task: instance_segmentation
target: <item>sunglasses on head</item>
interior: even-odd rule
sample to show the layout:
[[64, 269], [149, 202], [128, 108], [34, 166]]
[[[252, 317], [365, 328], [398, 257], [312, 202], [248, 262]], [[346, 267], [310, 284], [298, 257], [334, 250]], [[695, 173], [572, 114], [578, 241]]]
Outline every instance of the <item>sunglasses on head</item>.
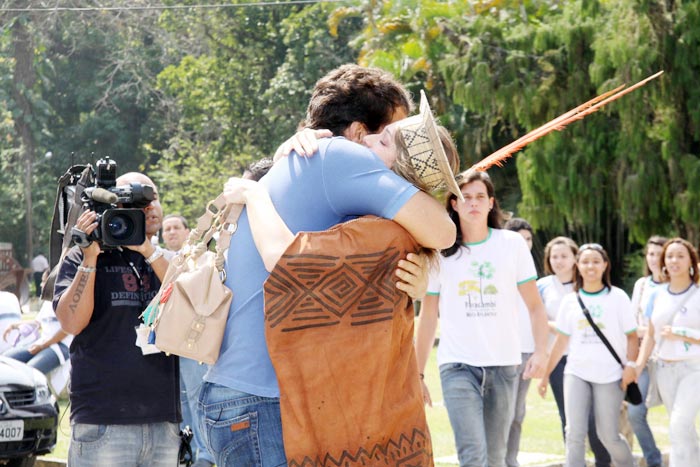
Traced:
[[603, 247], [600, 244], [596, 243], [588, 243], [581, 245], [579, 248], [579, 252], [586, 250], [593, 250], [601, 252], [605, 251]]

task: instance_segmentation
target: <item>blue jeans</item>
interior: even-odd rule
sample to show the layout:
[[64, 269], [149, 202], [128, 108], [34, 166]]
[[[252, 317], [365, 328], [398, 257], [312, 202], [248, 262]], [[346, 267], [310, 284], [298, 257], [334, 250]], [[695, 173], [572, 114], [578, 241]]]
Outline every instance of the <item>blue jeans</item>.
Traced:
[[193, 438], [191, 444], [194, 460], [201, 459], [214, 463], [214, 458], [207, 450], [200, 427], [199, 419], [201, 415], [198, 412], [198, 403], [200, 391], [203, 384], [203, 379], [208, 367], [188, 358], [180, 357], [180, 370], [181, 404], [183, 420], [181, 427], [190, 426], [193, 432]]
[[461, 363], [448, 363], [440, 366], [440, 372], [444, 401], [453, 430], [460, 467], [504, 467], [508, 435], [514, 413], [515, 391], [518, 375], [518, 365], [508, 366], [476, 367]]
[[214, 456], [218, 467], [274, 467], [287, 465], [284, 451], [279, 399], [262, 397], [241, 392], [221, 385], [205, 382], [200, 393], [199, 404], [201, 429], [208, 449]]
[[[565, 428], [566, 426], [566, 418], [564, 406], [564, 371], [567, 360], [567, 356], [563, 356], [559, 363], [555, 367], [550, 376], [550, 384], [558, 409], [561, 422], [563, 439], [566, 440]], [[609, 467], [611, 464], [611, 458], [609, 454], [598, 437], [595, 426], [595, 420], [594, 411], [590, 411], [588, 426], [588, 437], [591, 448], [594, 455], [596, 467]], [[586, 467], [583, 463], [580, 467]]]
[[[31, 354], [28, 350], [29, 346], [25, 347], [15, 348], [6, 351], [3, 355], [16, 360], [21, 361], [38, 370], [45, 375], [59, 367], [61, 363], [58, 356], [50, 347], [42, 350], [36, 354]], [[58, 345], [66, 361], [69, 357], [69, 351], [65, 344], [59, 343]]]
[[630, 448], [626, 441], [619, 432], [619, 415], [624, 397], [624, 393], [620, 387], [620, 381], [602, 384], [588, 382], [571, 374], [566, 374], [564, 378], [565, 408], [567, 418], [566, 433], [566, 460], [565, 467], [576, 467], [580, 465], [585, 465], [585, 438], [588, 431], [591, 411], [595, 413], [596, 430], [600, 439], [612, 458], [613, 464], [617, 467], [637, 467]]
[[[637, 405], [628, 404], [628, 418], [644, 455], [648, 467], [662, 467], [662, 455], [655, 442], [653, 434], [647, 422], [647, 408], [645, 403]], [[642, 400], [645, 400], [647, 395], [650, 381], [646, 367], [639, 377], [638, 384], [642, 396]]]
[[71, 439], [69, 448], [68, 463], [71, 467], [94, 467], [99, 466], [122, 467], [176, 467], [178, 463], [178, 452], [180, 443], [179, 428], [177, 423], [162, 422], [138, 425], [100, 425], [76, 423], [72, 425]]
[[673, 362], [658, 360], [657, 365], [657, 381], [660, 395], [669, 416], [669, 439], [671, 443], [669, 465], [673, 467], [700, 467], [700, 443], [696, 428], [696, 420], [700, 411], [700, 399], [698, 395], [698, 387], [700, 387], [700, 360], [693, 359]]
[[522, 426], [526, 413], [526, 400], [529, 387], [532, 380], [528, 379], [524, 380], [522, 376], [532, 353], [522, 353], [521, 358], [522, 362], [518, 367], [518, 376], [516, 386], [516, 397], [515, 402], [514, 417], [510, 426], [507, 444], [506, 463], [508, 467], [519, 467], [517, 456], [519, 452], [520, 442], [522, 430]]

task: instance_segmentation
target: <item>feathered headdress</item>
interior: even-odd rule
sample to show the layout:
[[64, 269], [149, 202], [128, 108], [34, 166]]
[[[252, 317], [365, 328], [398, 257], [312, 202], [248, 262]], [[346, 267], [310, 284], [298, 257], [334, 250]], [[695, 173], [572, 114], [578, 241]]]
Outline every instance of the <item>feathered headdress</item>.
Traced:
[[587, 102], [580, 105], [532, 131], [510, 144], [500, 149], [473, 165], [469, 170], [485, 171], [494, 165], [502, 166], [505, 160], [523, 148], [528, 144], [555, 130], [561, 131], [570, 123], [579, 120], [595, 112], [605, 105], [642, 86], [661, 75], [664, 71], [660, 71], [655, 74], [627, 88], [623, 85], [594, 98]]

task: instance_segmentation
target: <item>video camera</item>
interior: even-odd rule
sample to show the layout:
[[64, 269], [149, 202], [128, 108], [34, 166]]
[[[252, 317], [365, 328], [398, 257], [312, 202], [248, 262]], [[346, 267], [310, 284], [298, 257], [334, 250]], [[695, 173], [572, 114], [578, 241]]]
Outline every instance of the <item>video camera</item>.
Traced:
[[98, 241], [103, 247], [112, 247], [143, 244], [146, 238], [146, 224], [145, 215], [142, 209], [148, 206], [154, 199], [154, 188], [150, 185], [135, 183], [123, 186], [116, 186], [116, 174], [117, 162], [107, 157], [98, 161], [96, 165], [94, 186], [86, 188], [82, 193], [81, 198], [84, 208], [94, 211], [97, 215], [98, 227], [89, 235], [75, 228], [71, 231], [72, 239], [77, 245], [85, 247], [92, 241]]

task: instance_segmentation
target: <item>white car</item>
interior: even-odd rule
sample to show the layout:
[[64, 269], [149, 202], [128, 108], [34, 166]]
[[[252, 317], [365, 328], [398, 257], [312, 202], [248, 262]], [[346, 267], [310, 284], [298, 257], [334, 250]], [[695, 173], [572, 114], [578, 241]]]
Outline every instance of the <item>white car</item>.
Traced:
[[0, 465], [16, 467], [30, 467], [34, 465], [36, 456], [50, 452], [56, 444], [58, 416], [58, 403], [48, 387], [46, 378], [41, 372], [19, 361], [0, 356]]

